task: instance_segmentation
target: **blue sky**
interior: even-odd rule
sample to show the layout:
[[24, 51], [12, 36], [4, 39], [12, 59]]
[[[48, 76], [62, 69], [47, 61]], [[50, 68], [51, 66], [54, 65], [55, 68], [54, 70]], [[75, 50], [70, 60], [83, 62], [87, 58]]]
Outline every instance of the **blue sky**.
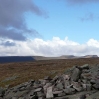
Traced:
[[76, 56], [85, 55], [91, 55], [95, 54], [99, 56], [99, 39], [98, 35], [99, 29], [99, 0], [1, 0], [0, 3], [0, 56], [14, 56], [21, 55], [19, 56], [32, 55], [52, 56], [69, 55], [78, 55]]
[[99, 23], [99, 3], [90, 3], [92, 2], [81, 4], [78, 3], [70, 5], [68, 1], [67, 3], [65, 0], [46, 0], [34, 0], [34, 3], [38, 6], [45, 10], [47, 13], [49, 17], [48, 18], [44, 18], [31, 14], [27, 15], [28, 18], [26, 20], [29, 28], [34, 28], [42, 35], [43, 39], [47, 40], [51, 40], [54, 37], [60, 37], [61, 39], [65, 39], [63, 38], [67, 37], [72, 40], [80, 43], [84, 43], [90, 39], [91, 38], [97, 39], [98, 41], [98, 35], [99, 27], [98, 29]]

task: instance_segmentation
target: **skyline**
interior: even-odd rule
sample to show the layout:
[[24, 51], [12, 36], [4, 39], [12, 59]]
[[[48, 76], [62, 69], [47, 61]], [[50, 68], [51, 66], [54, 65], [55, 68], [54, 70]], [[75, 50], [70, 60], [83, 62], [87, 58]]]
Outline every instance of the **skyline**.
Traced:
[[99, 57], [99, 39], [98, 35], [99, 29], [99, 11], [98, 13], [99, 5], [99, 0], [48, 0], [16, 0], [4, 0], [0, 0], [0, 8], [1, 6], [0, 13], [0, 56], [15, 56], [20, 55], [24, 56], [26, 55], [30, 56], [34, 55], [47, 56], [51, 56], [72, 55], [76, 55], [78, 56], [83, 55], [81, 56], [88, 55], [98, 55]]

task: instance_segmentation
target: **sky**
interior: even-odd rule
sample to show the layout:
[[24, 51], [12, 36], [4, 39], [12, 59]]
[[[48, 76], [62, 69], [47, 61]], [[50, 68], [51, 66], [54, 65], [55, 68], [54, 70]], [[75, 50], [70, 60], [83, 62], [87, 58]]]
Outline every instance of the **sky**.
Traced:
[[42, 56], [51, 56], [72, 55], [79, 56], [90, 55], [98, 55], [99, 57], [99, 38], [98, 34], [99, 30], [99, 0], [0, 0], [0, 56], [37, 56], [35, 55]]

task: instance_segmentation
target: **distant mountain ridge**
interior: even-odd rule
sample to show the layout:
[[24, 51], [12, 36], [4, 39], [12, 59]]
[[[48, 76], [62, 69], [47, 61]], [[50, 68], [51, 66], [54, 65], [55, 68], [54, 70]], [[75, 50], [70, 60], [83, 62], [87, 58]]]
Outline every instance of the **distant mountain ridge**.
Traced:
[[0, 57], [0, 63], [8, 63], [17, 62], [21, 62], [32, 61], [36, 60], [32, 57], [30, 56], [4, 56]]
[[90, 55], [80, 56], [68, 55], [61, 55], [63, 56], [55, 57], [50, 57], [38, 56], [34, 56], [32, 57], [36, 60], [44, 60], [57, 59], [69, 59], [82, 58], [97, 58], [99, 56], [95, 55]]
[[43, 60], [47, 60], [60, 59], [70, 59], [83, 58], [96, 58], [99, 56], [95, 55], [91, 55], [81, 56], [67, 55], [61, 55], [63, 56], [56, 57], [52, 57], [38, 56], [1, 56], [0, 59], [0, 63], [6, 63], [19, 62], [25, 62], [32, 61]]
[[87, 56], [82, 56], [82, 58], [94, 58], [99, 56], [96, 55], [85, 55]]

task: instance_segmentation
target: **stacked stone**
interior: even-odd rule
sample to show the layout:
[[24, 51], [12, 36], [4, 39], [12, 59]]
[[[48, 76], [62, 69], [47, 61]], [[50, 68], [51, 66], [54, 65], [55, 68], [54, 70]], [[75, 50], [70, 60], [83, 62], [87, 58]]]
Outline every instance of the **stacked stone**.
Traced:
[[[73, 68], [69, 69], [65, 73], [61, 75], [57, 75], [52, 79], [49, 77], [45, 77], [44, 79], [40, 79], [36, 81], [32, 80], [28, 82], [21, 84], [9, 89], [9, 88], [5, 90], [2, 88], [0, 88], [0, 99], [95, 99], [99, 99], [99, 72], [98, 70], [99, 66], [98, 65], [93, 67], [93, 68], [88, 65], [88, 64], [86, 64], [82, 66], [74, 66]], [[98, 96], [96, 96], [97, 94]]]

